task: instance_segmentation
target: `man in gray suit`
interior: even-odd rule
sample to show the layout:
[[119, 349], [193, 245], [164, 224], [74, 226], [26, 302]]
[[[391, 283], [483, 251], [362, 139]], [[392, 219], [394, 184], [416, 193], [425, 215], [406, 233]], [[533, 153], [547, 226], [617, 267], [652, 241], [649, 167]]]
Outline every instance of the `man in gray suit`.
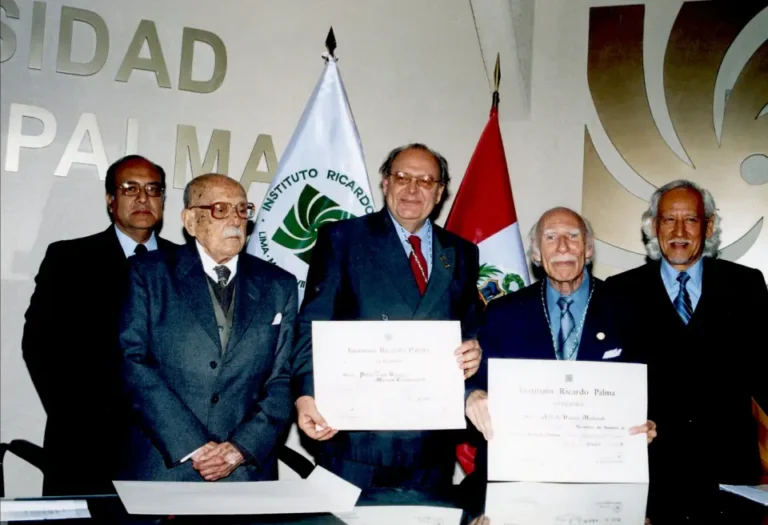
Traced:
[[422, 144], [410, 144], [392, 150], [380, 168], [386, 205], [381, 211], [361, 217], [327, 224], [319, 229], [308, 272], [305, 296], [298, 322], [293, 377], [299, 428], [318, 443], [309, 442], [318, 464], [360, 487], [437, 487], [451, 485], [459, 433], [450, 431], [338, 432], [327, 424], [314, 400], [311, 325], [314, 320], [456, 320], [461, 322], [464, 342], [455, 352], [458, 367], [464, 370], [465, 378], [475, 374], [480, 363], [481, 351], [474, 337], [481, 304], [476, 286], [479, 254], [476, 246], [433, 224], [429, 218], [442, 197], [449, 180], [448, 164], [444, 157]]
[[182, 481], [230, 479], [236, 482], [277, 479], [276, 448], [285, 435], [291, 411], [289, 358], [297, 309], [297, 282], [291, 274], [241, 251], [245, 243], [246, 224], [255, 214], [255, 205], [246, 201], [246, 194], [241, 185], [227, 176], [211, 174], [195, 178], [185, 188], [182, 218], [186, 231], [194, 240], [172, 252], [152, 253], [131, 265], [129, 295], [121, 318], [120, 339], [123, 354], [122, 373], [124, 388], [132, 407], [129, 444], [121, 463], [120, 479]]

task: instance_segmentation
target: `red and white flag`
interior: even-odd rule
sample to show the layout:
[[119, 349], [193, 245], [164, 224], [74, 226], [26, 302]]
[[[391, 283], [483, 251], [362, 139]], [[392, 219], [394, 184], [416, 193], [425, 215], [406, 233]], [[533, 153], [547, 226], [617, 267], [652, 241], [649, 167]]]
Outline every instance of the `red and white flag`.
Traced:
[[530, 284], [527, 262], [518, 225], [498, 118], [497, 94], [494, 101], [488, 122], [480, 138], [458, 191], [446, 222], [446, 229], [477, 245], [479, 249], [480, 269], [477, 285], [485, 304], [496, 298], [518, 290]]

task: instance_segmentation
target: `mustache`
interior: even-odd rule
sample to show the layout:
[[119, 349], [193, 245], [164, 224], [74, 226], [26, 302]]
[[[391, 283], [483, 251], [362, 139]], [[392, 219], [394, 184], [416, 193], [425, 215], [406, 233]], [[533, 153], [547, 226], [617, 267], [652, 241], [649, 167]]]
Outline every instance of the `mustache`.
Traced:
[[223, 229], [222, 234], [223, 238], [229, 238], [234, 237], [241, 238], [245, 237], [241, 229], [237, 227], [233, 226], [228, 226]]
[[565, 254], [561, 255], [556, 255], [550, 258], [548, 262], [552, 263], [577, 262], [577, 257], [571, 254]]

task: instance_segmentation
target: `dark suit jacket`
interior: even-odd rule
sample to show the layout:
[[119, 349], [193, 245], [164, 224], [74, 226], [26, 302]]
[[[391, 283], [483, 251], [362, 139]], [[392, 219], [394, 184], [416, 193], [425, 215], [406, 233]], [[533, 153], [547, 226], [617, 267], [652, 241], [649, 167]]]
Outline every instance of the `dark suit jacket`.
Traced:
[[[117, 320], [127, 281], [128, 263], [113, 227], [87, 237], [52, 243], [48, 248], [35, 280], [36, 284], [26, 316], [22, 342], [23, 357], [47, 415], [44, 443], [46, 462], [43, 493], [47, 495], [78, 494], [114, 492], [111, 482], [114, 475], [115, 459], [123, 430], [124, 412], [120, 410], [117, 386], [119, 355], [117, 340]], [[174, 244], [158, 237], [159, 250], [169, 250]]]
[[[488, 358], [538, 359], [542, 360], [555, 359], [554, 343], [545, 313], [546, 299], [545, 281], [541, 280], [516, 292], [491, 301], [485, 311], [478, 337], [483, 353], [480, 369], [474, 377], [467, 381], [469, 390], [480, 389], [487, 391]], [[625, 362], [627, 358], [619, 342], [619, 333], [613, 318], [612, 307], [603, 282], [590, 274], [590, 285], [593, 291], [587, 310], [577, 355], [579, 361]], [[486, 474], [487, 448], [481, 433], [473, 433], [472, 443], [478, 446], [476, 465], [478, 474], [484, 481]], [[615, 357], [604, 358], [606, 352], [611, 352]], [[577, 327], [581, 319], [576, 319]], [[602, 333], [602, 339], [597, 336]], [[542, 291], [544, 299], [542, 304]]]
[[753, 396], [763, 408], [768, 408], [768, 345], [764, 332], [768, 314], [768, 290], [761, 272], [734, 263], [706, 258], [703, 267], [702, 295], [688, 325], [683, 324], [666, 291], [660, 273], [660, 263], [655, 262], [607, 279], [607, 285], [615, 296], [623, 346], [628, 353], [648, 363], [649, 389], [649, 418], [657, 423], [659, 436], [649, 447], [651, 483], [697, 480], [713, 483], [752, 484], [757, 482], [760, 472], [757, 426], [751, 412], [751, 400]]
[[[437, 226], [433, 226], [433, 265], [425, 295], [420, 295], [404, 249], [387, 210], [358, 218], [331, 223], [320, 228], [309, 269], [304, 300], [297, 327], [297, 340], [294, 374], [295, 396], [313, 395], [311, 324], [314, 320], [461, 320], [464, 339], [474, 338], [476, 332], [477, 314], [481, 306], [476, 286], [479, 264], [477, 247]], [[317, 453], [375, 465], [406, 467], [442, 466], [455, 460], [456, 432], [391, 432], [341, 432], [329, 441], [309, 444]]]
[[134, 417], [131, 422], [129, 446], [121, 464], [120, 479], [180, 481], [203, 480], [189, 461], [179, 464], [182, 459], [209, 441], [234, 443], [248, 459], [225, 480], [238, 481], [271, 480], [277, 477], [276, 447], [285, 434], [292, 411], [288, 359], [292, 347], [297, 304], [297, 283], [294, 277], [278, 267], [242, 252], [239, 257], [235, 278], [234, 319], [226, 350], [223, 355], [211, 296], [196, 244], [190, 243], [170, 253], [153, 253], [132, 265], [129, 290], [120, 325], [120, 343], [123, 351], [122, 370], [123, 386], [132, 406]]

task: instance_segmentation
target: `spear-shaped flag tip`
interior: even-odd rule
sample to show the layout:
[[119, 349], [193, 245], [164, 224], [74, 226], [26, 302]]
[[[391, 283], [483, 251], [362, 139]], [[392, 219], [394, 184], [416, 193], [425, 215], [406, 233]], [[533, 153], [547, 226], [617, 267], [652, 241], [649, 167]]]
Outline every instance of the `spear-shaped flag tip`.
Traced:
[[331, 27], [327, 36], [325, 43], [327, 49], [329, 54], [333, 57], [337, 45], [334, 33], [332, 27]]

